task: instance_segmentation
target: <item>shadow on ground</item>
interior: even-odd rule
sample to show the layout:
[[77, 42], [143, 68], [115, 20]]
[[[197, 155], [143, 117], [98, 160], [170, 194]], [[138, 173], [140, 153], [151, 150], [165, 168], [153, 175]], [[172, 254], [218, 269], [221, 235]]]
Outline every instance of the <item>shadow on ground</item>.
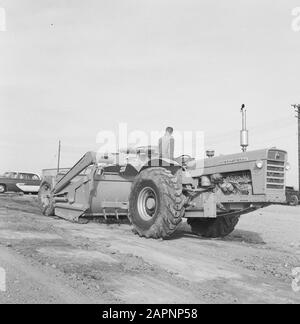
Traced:
[[[261, 245], [266, 244], [262, 237], [259, 233], [250, 231], [236, 229], [229, 235], [223, 238], [216, 238], [220, 240], [228, 242], [242, 242], [252, 244], [259, 244]], [[194, 238], [199, 240], [216, 240], [216, 239], [209, 239], [209, 238], [202, 237], [191, 232], [188, 225], [185, 225], [185, 226], [178, 227], [180, 228], [167, 240], [175, 240], [180, 239], [184, 237]]]
[[224, 238], [222, 239], [225, 241], [235, 241], [248, 243], [253, 244], [266, 244], [265, 242], [259, 233], [250, 231], [241, 230], [235, 229], [231, 234]]

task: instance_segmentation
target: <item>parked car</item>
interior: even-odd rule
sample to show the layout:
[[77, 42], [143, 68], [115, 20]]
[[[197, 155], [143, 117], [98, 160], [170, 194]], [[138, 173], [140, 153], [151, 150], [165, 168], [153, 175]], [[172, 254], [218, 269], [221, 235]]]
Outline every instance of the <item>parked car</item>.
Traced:
[[41, 181], [41, 180], [39, 175], [33, 173], [17, 172], [7, 172], [2, 176], [0, 176], [0, 194], [2, 194], [6, 192], [13, 192], [34, 193], [38, 193]]
[[286, 196], [287, 204], [288, 204], [292, 206], [297, 206], [299, 203], [299, 191], [290, 186], [286, 186]]

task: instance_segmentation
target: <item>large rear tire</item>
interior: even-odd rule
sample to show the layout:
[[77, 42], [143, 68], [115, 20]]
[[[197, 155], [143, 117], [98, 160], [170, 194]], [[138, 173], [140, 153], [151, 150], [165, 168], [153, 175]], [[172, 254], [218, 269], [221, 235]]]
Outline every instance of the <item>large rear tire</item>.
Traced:
[[143, 237], [152, 238], [166, 238], [173, 234], [177, 226], [181, 221], [185, 211], [184, 205], [185, 203], [185, 197], [182, 193], [182, 188], [176, 176], [175, 176], [169, 171], [163, 168], [150, 168], [141, 172], [137, 177], [133, 183], [129, 203], [129, 217], [131, 222], [134, 227], [134, 232]]
[[188, 223], [191, 227], [192, 232], [195, 234], [200, 235], [207, 238], [213, 238], [224, 237], [228, 235], [233, 231], [239, 220], [240, 215], [229, 215], [227, 216], [219, 216], [216, 218], [192, 218], [188, 219]]
[[52, 195], [51, 190], [51, 185], [47, 182], [43, 182], [41, 185], [38, 193], [38, 197], [39, 205], [43, 215], [48, 216], [54, 216], [54, 204]]

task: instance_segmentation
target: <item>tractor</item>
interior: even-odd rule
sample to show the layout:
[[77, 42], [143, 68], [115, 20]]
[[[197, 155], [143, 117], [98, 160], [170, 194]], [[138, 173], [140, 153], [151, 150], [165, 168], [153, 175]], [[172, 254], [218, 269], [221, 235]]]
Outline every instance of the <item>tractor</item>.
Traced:
[[275, 148], [245, 152], [229, 155], [211, 156], [200, 161], [186, 155], [171, 161], [160, 157], [156, 147], [141, 147], [134, 150], [112, 154], [98, 154], [94, 152], [88, 152], [71, 168], [56, 173], [45, 170], [39, 192], [39, 202], [43, 214], [47, 216], [55, 215], [73, 222], [84, 222], [92, 218], [100, 218], [107, 222], [128, 219], [135, 233], [145, 238], [166, 239], [173, 234], [183, 218], [187, 219], [193, 233], [209, 238], [225, 237], [233, 231], [239, 220], [240, 216], [271, 204], [286, 203], [285, 187], [286, 171], [289, 167], [286, 152]]

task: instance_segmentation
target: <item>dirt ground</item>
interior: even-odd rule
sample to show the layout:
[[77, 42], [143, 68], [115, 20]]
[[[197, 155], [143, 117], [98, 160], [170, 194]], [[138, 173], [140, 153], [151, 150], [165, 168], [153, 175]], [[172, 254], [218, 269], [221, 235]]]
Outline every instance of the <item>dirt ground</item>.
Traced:
[[300, 207], [272, 206], [252, 213], [242, 217], [235, 231], [225, 239], [206, 239], [193, 235], [184, 221], [172, 239], [166, 240], [157, 240], [140, 238], [132, 233], [130, 225], [90, 223], [83, 225], [68, 222], [58, 218], [49, 218], [40, 215], [34, 196], [0, 196], [0, 266], [6, 270], [6, 292], [0, 292], [0, 303], [300, 303], [300, 292], [294, 292], [291, 286], [293, 278], [292, 270], [300, 265]]

